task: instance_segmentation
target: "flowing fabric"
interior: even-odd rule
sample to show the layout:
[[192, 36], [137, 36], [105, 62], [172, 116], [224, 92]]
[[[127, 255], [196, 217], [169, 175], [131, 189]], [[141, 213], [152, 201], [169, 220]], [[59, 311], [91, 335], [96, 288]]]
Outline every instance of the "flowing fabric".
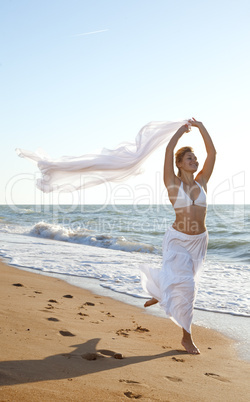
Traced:
[[36, 185], [42, 191], [48, 193], [54, 191], [70, 192], [74, 190], [79, 190], [98, 185], [107, 182], [120, 182], [132, 176], [142, 173], [141, 167], [144, 161], [159, 147], [163, 144], [167, 144], [173, 135], [182, 125], [186, 124], [190, 125], [188, 120], [174, 122], [151, 122], [144, 126], [137, 135], [134, 143], [125, 142], [121, 144], [114, 150], [103, 148], [101, 152], [97, 154], [88, 154], [77, 157], [68, 156], [64, 156], [58, 159], [52, 159], [42, 151], [32, 152], [20, 149], [16, 149], [17, 154], [21, 157], [29, 159], [37, 163], [42, 175], [37, 181]]
[[207, 232], [196, 235], [189, 235], [178, 231], [170, 227], [165, 234], [163, 241], [163, 262], [161, 268], [152, 268], [146, 264], [139, 267], [141, 272], [141, 281], [143, 289], [153, 297], [158, 300], [160, 305], [165, 311], [167, 316], [172, 319], [175, 323], [183, 328], [191, 334], [191, 326], [193, 315], [193, 310], [197, 289], [198, 280], [202, 265], [206, 254], [208, 238]]

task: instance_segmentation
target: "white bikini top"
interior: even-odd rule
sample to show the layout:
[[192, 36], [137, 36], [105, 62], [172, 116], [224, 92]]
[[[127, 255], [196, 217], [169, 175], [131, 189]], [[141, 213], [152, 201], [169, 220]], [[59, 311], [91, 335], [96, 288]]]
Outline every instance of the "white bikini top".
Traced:
[[173, 206], [174, 208], [175, 209], [188, 207], [192, 205], [197, 205], [202, 207], [206, 207], [207, 205], [206, 198], [206, 194], [204, 190], [201, 185], [197, 182], [195, 180], [195, 183], [199, 186], [200, 190], [199, 196], [196, 200], [192, 200], [183, 189], [183, 183], [181, 180], [181, 183], [179, 187], [178, 194], [175, 202]]

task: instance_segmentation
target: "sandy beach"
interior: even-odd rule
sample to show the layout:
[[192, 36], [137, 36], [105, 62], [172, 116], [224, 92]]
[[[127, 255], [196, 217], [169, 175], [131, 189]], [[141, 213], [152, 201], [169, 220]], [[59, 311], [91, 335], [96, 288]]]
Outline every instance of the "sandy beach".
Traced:
[[181, 329], [169, 320], [145, 314], [142, 309], [122, 303], [107, 297], [99, 296], [80, 288], [72, 286], [61, 280], [17, 269], [1, 263], [0, 268], [1, 274], [0, 351], [0, 401], [126, 401], [130, 399], [139, 399], [147, 401], [249, 401], [249, 363], [239, 360], [233, 347], [233, 341], [214, 331], [197, 326], [193, 326], [193, 336], [201, 351], [201, 355], [197, 356], [188, 355], [180, 345]]

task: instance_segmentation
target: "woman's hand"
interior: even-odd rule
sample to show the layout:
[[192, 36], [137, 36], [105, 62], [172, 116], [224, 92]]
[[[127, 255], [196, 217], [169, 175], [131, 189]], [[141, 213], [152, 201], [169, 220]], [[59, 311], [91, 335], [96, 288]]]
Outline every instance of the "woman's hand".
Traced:
[[204, 164], [202, 169], [201, 170], [198, 175], [200, 180], [203, 184], [204, 188], [206, 185], [212, 173], [215, 161], [216, 153], [216, 151], [212, 140], [209, 134], [203, 124], [195, 119], [196, 118], [191, 118], [193, 119], [188, 120], [190, 125], [198, 128], [202, 137], [204, 141], [207, 153], [207, 157]]
[[181, 126], [179, 130], [181, 130], [183, 134], [186, 133], [188, 133], [191, 129], [190, 124], [186, 124], [182, 126]]
[[199, 128], [200, 128], [201, 125], [202, 127], [202, 122], [198, 121], [194, 118], [193, 118], [189, 120], [188, 120], [192, 127], [193, 126]]

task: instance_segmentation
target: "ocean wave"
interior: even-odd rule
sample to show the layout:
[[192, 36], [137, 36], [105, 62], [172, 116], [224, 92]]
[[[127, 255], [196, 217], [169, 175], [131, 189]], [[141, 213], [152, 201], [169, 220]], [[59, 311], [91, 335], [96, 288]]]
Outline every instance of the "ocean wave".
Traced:
[[115, 237], [111, 235], [107, 234], [97, 234], [92, 231], [85, 228], [84, 229], [80, 228], [74, 230], [64, 227], [60, 225], [52, 224], [42, 221], [34, 225], [28, 234], [32, 236], [39, 237], [61, 241], [82, 244], [92, 246], [105, 248], [109, 248], [115, 250], [130, 252], [134, 252], [149, 253], [158, 254], [158, 250], [154, 246], [144, 243], [140, 242], [136, 242], [127, 240], [124, 236], [119, 236]]
[[221, 249], [219, 248], [228, 249], [236, 249], [240, 247], [246, 247], [249, 251], [249, 241], [246, 241], [248, 240], [242, 238], [240, 239], [235, 239], [233, 240], [225, 238], [217, 238], [211, 239], [211, 235], [209, 241], [209, 249]]

